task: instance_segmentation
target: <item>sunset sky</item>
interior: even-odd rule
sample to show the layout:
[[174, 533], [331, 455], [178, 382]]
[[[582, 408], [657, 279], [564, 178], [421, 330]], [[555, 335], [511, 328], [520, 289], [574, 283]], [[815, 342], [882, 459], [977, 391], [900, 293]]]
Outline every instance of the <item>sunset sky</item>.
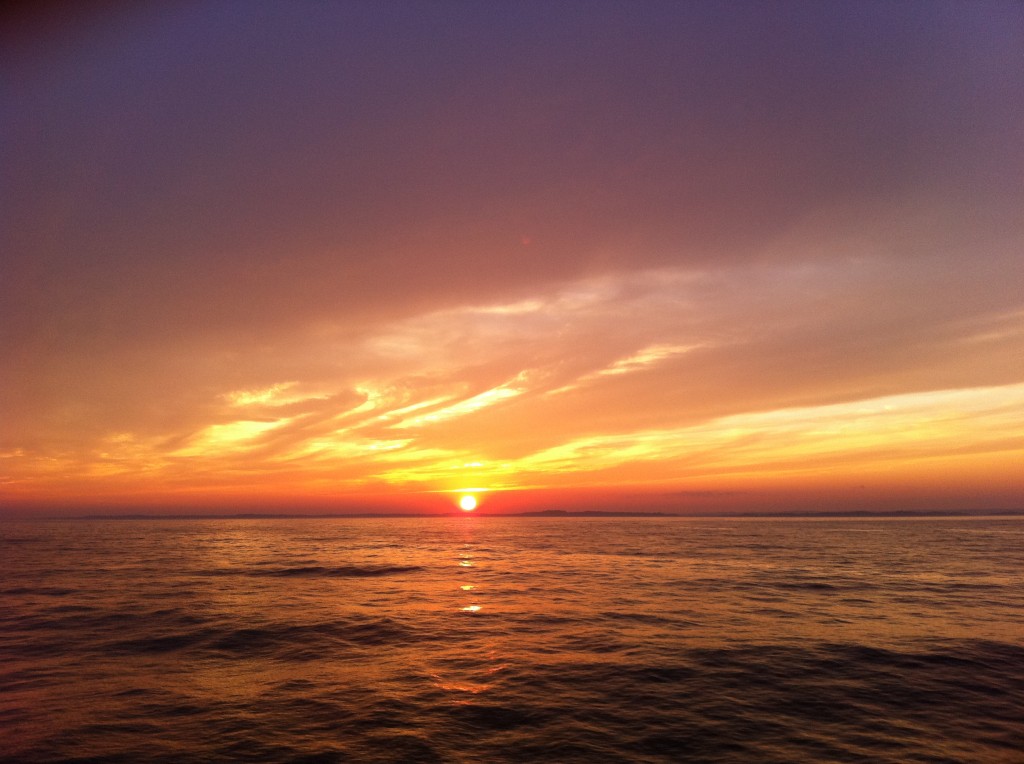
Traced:
[[3, 18], [0, 56], [0, 511], [452, 511], [463, 492], [477, 495], [481, 512], [593, 508], [681, 512], [1020, 508], [1024, 506], [1024, 5], [1018, 2], [253, 2], [49, 4]]

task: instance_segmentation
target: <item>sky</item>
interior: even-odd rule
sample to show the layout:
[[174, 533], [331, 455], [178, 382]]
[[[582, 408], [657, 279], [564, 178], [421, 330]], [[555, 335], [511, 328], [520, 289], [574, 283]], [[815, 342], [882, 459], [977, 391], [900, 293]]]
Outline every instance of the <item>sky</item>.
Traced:
[[34, 4], [2, 16], [0, 107], [0, 511], [451, 511], [466, 492], [490, 513], [552, 509], [653, 510], [679, 513], [1024, 508], [1024, 10], [1019, 2], [572, 2], [257, 2]]

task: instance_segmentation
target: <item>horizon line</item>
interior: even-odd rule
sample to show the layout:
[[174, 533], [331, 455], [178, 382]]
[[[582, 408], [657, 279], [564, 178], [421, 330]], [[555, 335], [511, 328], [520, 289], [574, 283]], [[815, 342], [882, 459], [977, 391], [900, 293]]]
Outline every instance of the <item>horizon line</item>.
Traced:
[[613, 510], [544, 510], [497, 513], [456, 511], [452, 512], [338, 512], [316, 513], [303, 512], [173, 513], [143, 513], [145, 512], [60, 515], [24, 512], [0, 512], [0, 520], [196, 520], [263, 519], [359, 519], [476, 517], [495, 518], [510, 517], [543, 518], [631, 517], [636, 518], [738, 519], [749, 518], [866, 518], [1017, 517], [1024, 516], [1024, 508], [1004, 509], [912, 510], [768, 511], [684, 513], [674, 512]]

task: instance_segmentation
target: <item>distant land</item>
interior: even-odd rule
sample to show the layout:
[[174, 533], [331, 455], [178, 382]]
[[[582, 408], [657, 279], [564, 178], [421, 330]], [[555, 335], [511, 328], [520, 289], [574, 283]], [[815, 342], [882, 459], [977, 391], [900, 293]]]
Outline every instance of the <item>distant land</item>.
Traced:
[[[417, 518], [471, 516], [489, 518], [511, 517], [532, 518], [707, 518], [766, 518], [907, 518], [948, 517], [1011, 517], [1024, 516], [1024, 508], [1013, 509], [856, 511], [729, 512], [695, 514], [649, 511], [568, 510], [554, 509], [510, 513], [462, 512], [436, 513], [365, 512], [361, 513], [218, 513], [214, 514], [179, 512], [175, 513], [136, 513], [73, 515], [52, 515], [38, 514], [33, 519], [108, 520], [190, 520], [360, 518]], [[8, 514], [9, 519], [29, 519], [28, 514]]]

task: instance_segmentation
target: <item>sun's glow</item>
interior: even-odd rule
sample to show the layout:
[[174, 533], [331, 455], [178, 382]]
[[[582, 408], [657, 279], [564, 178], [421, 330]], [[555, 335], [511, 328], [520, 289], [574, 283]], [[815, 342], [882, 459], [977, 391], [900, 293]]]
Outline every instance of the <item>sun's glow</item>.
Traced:
[[459, 506], [463, 511], [470, 512], [476, 509], [477, 505], [477, 500], [475, 496], [468, 494], [461, 496], [459, 502]]

